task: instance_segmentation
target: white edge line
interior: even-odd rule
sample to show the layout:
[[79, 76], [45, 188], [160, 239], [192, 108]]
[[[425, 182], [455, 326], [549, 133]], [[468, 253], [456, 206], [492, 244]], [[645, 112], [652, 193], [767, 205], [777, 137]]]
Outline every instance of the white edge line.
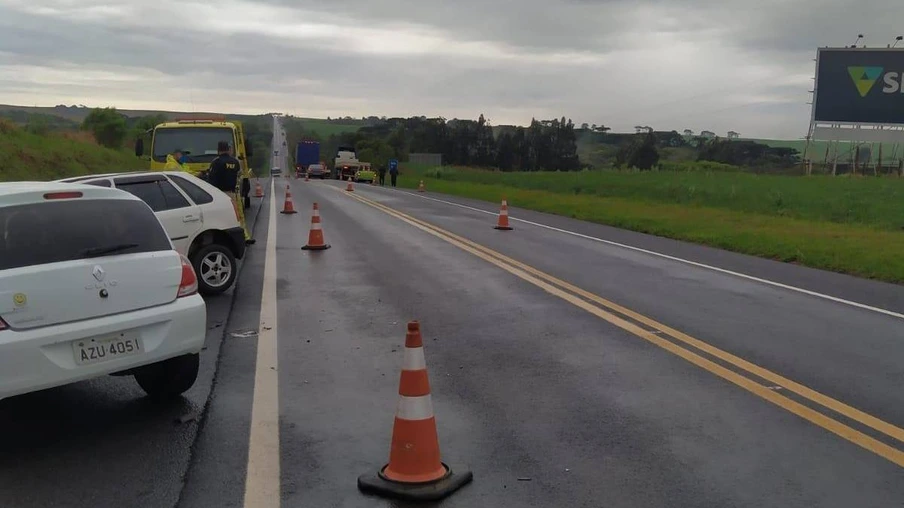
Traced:
[[270, 201], [270, 214], [268, 220], [268, 235], [265, 247], [265, 258], [255, 370], [244, 499], [243, 507], [250, 508], [279, 507], [281, 500], [278, 374], [276, 268], [276, 178], [271, 180]]
[[[878, 313], [900, 319], [904, 319], [904, 314], [832, 296], [801, 288], [701, 263], [645, 249], [595, 237], [515, 217], [509, 216], [509, 220], [516, 221], [558, 232], [658, 257], [729, 275], [795, 292]], [[408, 191], [400, 191], [405, 194], [420, 198], [450, 205], [490, 215], [495, 215], [498, 213], [423, 195]]]

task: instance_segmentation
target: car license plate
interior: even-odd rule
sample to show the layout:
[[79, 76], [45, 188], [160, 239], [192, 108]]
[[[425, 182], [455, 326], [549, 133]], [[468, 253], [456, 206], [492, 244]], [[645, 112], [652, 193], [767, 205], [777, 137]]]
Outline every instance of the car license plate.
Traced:
[[88, 365], [113, 360], [118, 358], [137, 355], [143, 352], [140, 338], [126, 334], [120, 334], [115, 336], [76, 340], [72, 343], [75, 361], [79, 365]]

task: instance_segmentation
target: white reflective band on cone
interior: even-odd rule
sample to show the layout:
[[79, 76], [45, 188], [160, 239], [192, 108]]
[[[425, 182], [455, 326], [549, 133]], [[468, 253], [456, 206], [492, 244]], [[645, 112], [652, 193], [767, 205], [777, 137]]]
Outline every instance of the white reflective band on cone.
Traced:
[[413, 371], [426, 370], [426, 365], [425, 356], [422, 347], [418, 347], [416, 348], [405, 348], [403, 364], [402, 370]]
[[424, 420], [434, 417], [431, 395], [412, 397], [400, 396], [396, 413], [397, 418], [405, 420]]
[[320, 223], [313, 223], [311, 227], [311, 230], [321, 230], [321, 226]]

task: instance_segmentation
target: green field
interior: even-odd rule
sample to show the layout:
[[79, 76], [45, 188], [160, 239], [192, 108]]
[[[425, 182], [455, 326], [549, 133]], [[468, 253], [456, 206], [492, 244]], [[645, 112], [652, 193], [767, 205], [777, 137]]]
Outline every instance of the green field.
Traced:
[[39, 135], [30, 133], [5, 120], [0, 120], [0, 162], [0, 181], [39, 180], [50, 180], [86, 174], [132, 170], [146, 168], [147, 162], [139, 160], [129, 150], [113, 150], [98, 146], [86, 133], [66, 133]]
[[621, 172], [601, 171], [573, 173], [501, 173], [462, 168], [424, 169], [406, 167], [400, 181], [403, 186], [413, 188], [422, 177], [429, 190], [497, 202], [505, 195], [512, 206], [528, 208], [790, 262], [894, 282], [904, 282], [904, 205], [904, 178], [788, 177], [730, 173]]

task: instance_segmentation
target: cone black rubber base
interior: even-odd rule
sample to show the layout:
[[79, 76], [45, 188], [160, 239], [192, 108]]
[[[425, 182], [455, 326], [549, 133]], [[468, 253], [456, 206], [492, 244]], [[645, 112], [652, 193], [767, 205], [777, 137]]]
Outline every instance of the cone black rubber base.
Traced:
[[507, 230], [512, 230], [515, 228], [508, 226], [494, 226], [494, 229], [499, 230], [504, 230], [509, 231]]
[[282, 211], [279, 213], [284, 214], [293, 214], [298, 213], [297, 211], [293, 210], [291, 211]]
[[362, 492], [400, 500], [419, 501], [435, 501], [443, 499], [473, 480], [473, 473], [464, 466], [456, 466], [455, 470], [443, 462], [447, 472], [445, 476], [436, 481], [424, 483], [401, 483], [387, 479], [383, 474], [384, 466], [379, 472], [359, 476], [357, 483], [360, 491]]
[[306, 245], [302, 247], [302, 250], [315, 250], [313, 251], [321, 250], [325, 250], [330, 248], [332, 246], [329, 244], [323, 244], [325, 245], [317, 246], [312, 246]]

